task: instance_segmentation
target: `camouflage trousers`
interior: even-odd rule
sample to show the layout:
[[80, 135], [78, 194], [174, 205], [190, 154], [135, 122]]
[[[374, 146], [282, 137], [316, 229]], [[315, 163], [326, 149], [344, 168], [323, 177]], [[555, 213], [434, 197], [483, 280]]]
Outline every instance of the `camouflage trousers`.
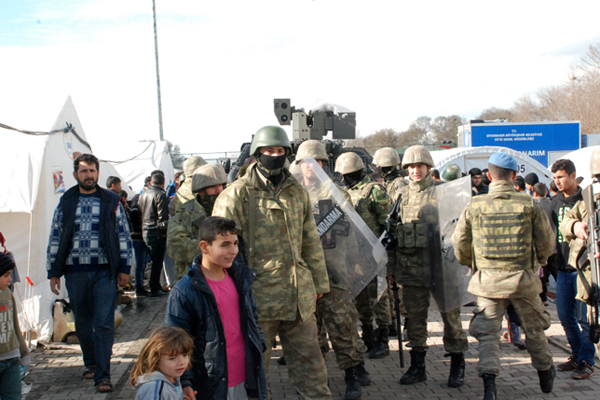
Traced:
[[503, 317], [508, 305], [512, 304], [520, 317], [526, 336], [526, 345], [531, 357], [533, 366], [540, 371], [548, 370], [553, 364], [552, 356], [544, 330], [550, 328], [551, 320], [539, 296], [535, 295], [531, 297], [521, 298], [499, 299], [479, 297], [470, 326], [469, 333], [479, 341], [479, 347], [480, 359], [477, 367], [479, 376], [486, 374], [498, 375], [500, 371], [500, 352], [499, 347]]
[[357, 325], [358, 319], [358, 315], [352, 299], [343, 299], [335, 294], [335, 288], [332, 292], [324, 294], [322, 298], [317, 301], [317, 320], [322, 319], [324, 327], [330, 338], [338, 366], [342, 370], [353, 367], [361, 363], [367, 349], [359, 335]]
[[[417, 351], [425, 351], [428, 349], [427, 342], [428, 333], [427, 328], [427, 321], [431, 295], [430, 289], [426, 287], [411, 286], [403, 285], [403, 297], [407, 313], [406, 328], [409, 342], [406, 346]], [[460, 308], [450, 311], [441, 313], [444, 325], [443, 341], [445, 351], [451, 353], [462, 353], [468, 350], [468, 341], [466, 333], [462, 326]]]
[[392, 322], [391, 307], [393, 305], [392, 292], [387, 288], [377, 303], [373, 304], [377, 298], [377, 277], [375, 277], [359, 294], [356, 298], [356, 308], [362, 325], [372, 325], [374, 317], [379, 328], [389, 328]]
[[279, 335], [287, 365], [290, 380], [304, 400], [331, 399], [331, 394], [328, 386], [326, 366], [318, 344], [316, 319], [314, 314], [306, 320], [302, 321], [299, 312], [295, 321], [258, 321], [265, 336], [267, 348], [264, 354], [265, 364], [267, 372], [271, 357], [271, 345], [275, 339], [276, 335]]

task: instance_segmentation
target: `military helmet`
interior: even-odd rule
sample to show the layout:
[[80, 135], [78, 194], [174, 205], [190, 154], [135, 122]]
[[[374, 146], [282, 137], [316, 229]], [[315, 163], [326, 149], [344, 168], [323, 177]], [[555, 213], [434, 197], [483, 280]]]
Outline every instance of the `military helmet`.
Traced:
[[590, 158], [590, 173], [592, 177], [596, 176], [596, 175], [600, 174], [600, 148], [596, 148], [593, 152]]
[[184, 161], [183, 166], [183, 171], [186, 178], [191, 177], [195, 170], [199, 167], [207, 164], [207, 163], [202, 157], [198, 156], [191, 156]]
[[301, 143], [297, 150], [295, 160], [297, 162], [301, 161], [306, 157], [310, 157], [316, 160], [327, 161], [328, 158], [324, 144], [317, 140], [308, 140]]
[[251, 146], [250, 153], [253, 156], [257, 154], [260, 147], [279, 146], [286, 148], [287, 154], [291, 154], [291, 147], [288, 136], [283, 128], [276, 126], [266, 126], [259, 129], [254, 136]]
[[197, 193], [206, 188], [217, 185], [221, 184], [222, 185], [227, 182], [227, 176], [222, 166], [218, 164], [207, 164], [197, 168], [194, 172], [191, 187], [192, 193]]
[[449, 182], [458, 179], [462, 177], [462, 175], [460, 167], [456, 164], [451, 163], [447, 165], [442, 175], [442, 177], [445, 181]]
[[415, 145], [408, 148], [405, 152], [402, 161], [402, 168], [406, 168], [412, 164], [421, 163], [426, 165], [432, 168], [434, 167], [434, 163], [430, 153], [424, 146], [420, 145]]
[[395, 167], [400, 164], [400, 158], [397, 151], [390, 147], [385, 147], [377, 150], [374, 155], [374, 162], [376, 166], [381, 167]]
[[343, 175], [358, 171], [364, 169], [365, 165], [359, 155], [353, 152], [346, 152], [337, 158], [335, 165], [335, 171]]

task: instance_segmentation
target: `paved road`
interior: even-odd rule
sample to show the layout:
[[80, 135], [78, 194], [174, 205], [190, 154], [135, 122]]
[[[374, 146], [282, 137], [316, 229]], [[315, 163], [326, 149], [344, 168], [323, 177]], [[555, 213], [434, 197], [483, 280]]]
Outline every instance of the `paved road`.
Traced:
[[[135, 391], [129, 386], [129, 374], [134, 360], [139, 353], [149, 332], [163, 321], [166, 299], [141, 298], [124, 310], [125, 321], [116, 334], [111, 367], [115, 391], [108, 394], [98, 394], [91, 381], [81, 379], [83, 363], [79, 346], [63, 346], [55, 348], [37, 349], [32, 355], [33, 362], [26, 380], [33, 386], [26, 400], [75, 399], [134, 399]], [[478, 399], [482, 397], [482, 383], [475, 370], [478, 355], [476, 341], [469, 336], [470, 349], [466, 355], [467, 366], [466, 385], [457, 389], [449, 389], [446, 384], [451, 359], [445, 358], [442, 342], [443, 327], [439, 313], [431, 310], [429, 319], [430, 347], [426, 361], [428, 381], [411, 386], [402, 386], [397, 383], [403, 371], [399, 369], [397, 340], [391, 339], [391, 355], [381, 360], [367, 360], [366, 365], [373, 378], [373, 384], [363, 390], [363, 399]], [[553, 393], [545, 395], [540, 392], [537, 374], [531, 365], [528, 353], [520, 350], [504, 340], [501, 344], [502, 366], [501, 375], [497, 378], [498, 398], [515, 400], [519, 399], [554, 398], [579, 400], [600, 398], [600, 372], [586, 381], [574, 381], [567, 372], [558, 372]], [[290, 385], [286, 366], [279, 366], [275, 361], [282, 353], [279, 346], [273, 357], [269, 371], [269, 384], [273, 400], [284, 399], [300, 399], [294, 388]], [[549, 304], [548, 310], [552, 316], [552, 326], [546, 333], [550, 340], [555, 362], [564, 362], [568, 356], [568, 347], [553, 304]], [[342, 371], [337, 369], [334, 355], [331, 351], [326, 357], [330, 385], [334, 399], [343, 399], [345, 385]], [[464, 308], [462, 314], [463, 326], [467, 329], [473, 308]], [[405, 351], [405, 359], [409, 361], [409, 354]]]

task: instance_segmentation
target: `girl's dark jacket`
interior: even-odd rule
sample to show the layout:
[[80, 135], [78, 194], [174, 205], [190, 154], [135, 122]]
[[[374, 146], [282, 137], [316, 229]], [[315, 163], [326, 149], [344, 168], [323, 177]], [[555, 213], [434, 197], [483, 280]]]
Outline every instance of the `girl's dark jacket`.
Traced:
[[[168, 301], [165, 320], [166, 324], [179, 327], [187, 331], [194, 339], [194, 346], [191, 371], [186, 371], [181, 378], [183, 388], [191, 386], [198, 392], [196, 398], [226, 400], [228, 387], [227, 359], [224, 329], [215, 298], [200, 267], [202, 254], [199, 254], [195, 259], [187, 275], [180, 280], [171, 291]], [[255, 274], [245, 264], [234, 262], [227, 272], [232, 277], [239, 295], [241, 326], [246, 348], [246, 379], [245, 384], [248, 396], [260, 399], [267, 399], [267, 390], [263, 354], [266, 348], [264, 336], [257, 323], [257, 311], [251, 289]]]

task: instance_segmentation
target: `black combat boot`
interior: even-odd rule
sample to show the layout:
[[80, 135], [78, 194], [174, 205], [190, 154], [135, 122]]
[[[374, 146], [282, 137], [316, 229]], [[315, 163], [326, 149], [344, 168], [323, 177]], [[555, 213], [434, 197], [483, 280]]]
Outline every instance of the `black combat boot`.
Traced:
[[370, 375], [366, 369], [365, 370], [364, 362], [360, 361], [362, 362], [356, 366], [356, 377], [361, 386], [367, 386], [371, 385], [371, 379]]
[[497, 398], [497, 394], [496, 390], [495, 379], [496, 375], [490, 374], [484, 374], [483, 373], [482, 378], [484, 382], [484, 396], [483, 400], [496, 400]]
[[463, 353], [450, 353], [451, 361], [450, 372], [448, 380], [448, 386], [450, 387], [457, 388], [463, 386], [464, 382], [465, 370], [465, 361]]
[[361, 399], [362, 389], [361, 385], [357, 379], [357, 367], [353, 367], [345, 369], [345, 379], [346, 385], [345, 400], [357, 400]]
[[419, 352], [420, 351], [410, 350], [411, 364], [407, 372], [402, 376], [400, 380], [400, 384], [408, 385], [417, 383], [423, 381], [427, 380], [425, 364], [425, 359], [426, 353], [425, 351]]
[[362, 326], [362, 339], [367, 348], [367, 351], [370, 351], [373, 347], [375, 342], [373, 326], [371, 325], [366, 325], [366, 324]]
[[369, 358], [374, 359], [380, 359], [385, 357], [389, 355], [389, 345], [388, 328], [380, 328], [378, 334], [377, 340], [372, 348], [369, 352]]
[[553, 384], [556, 373], [554, 365], [546, 371], [538, 371], [538, 374], [540, 383], [540, 387], [543, 393], [551, 393], [553, 389]]

